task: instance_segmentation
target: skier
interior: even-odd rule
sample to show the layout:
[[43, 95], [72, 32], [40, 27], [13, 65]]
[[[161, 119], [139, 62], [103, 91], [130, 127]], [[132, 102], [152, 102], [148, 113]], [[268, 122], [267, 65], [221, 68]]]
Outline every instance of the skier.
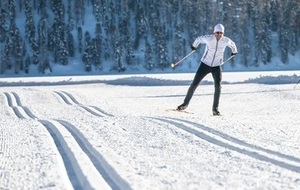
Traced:
[[206, 35], [197, 37], [191, 46], [191, 50], [196, 50], [199, 44], [206, 44], [205, 50], [201, 60], [201, 63], [189, 88], [183, 103], [177, 107], [178, 111], [186, 109], [196, 89], [201, 81], [207, 74], [211, 73], [213, 77], [215, 90], [214, 93], [214, 98], [212, 110], [214, 115], [221, 115], [218, 108], [219, 104], [219, 100], [221, 92], [221, 87], [222, 73], [221, 66], [224, 62], [223, 61], [224, 52], [226, 47], [230, 47], [232, 51], [231, 56], [235, 56], [237, 53], [237, 48], [234, 42], [230, 38], [223, 36], [224, 32], [224, 26], [221, 24], [217, 24], [214, 28], [214, 34], [210, 35]]

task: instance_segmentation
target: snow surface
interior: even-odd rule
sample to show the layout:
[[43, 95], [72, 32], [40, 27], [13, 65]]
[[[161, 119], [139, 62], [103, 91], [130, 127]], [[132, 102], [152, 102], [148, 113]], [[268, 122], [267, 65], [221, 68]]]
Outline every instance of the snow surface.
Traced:
[[229, 189], [300, 189], [300, 85], [295, 85], [300, 79], [300, 71], [224, 72], [220, 109], [222, 116], [212, 116], [211, 110], [213, 94], [213, 84], [210, 76], [206, 77], [197, 90], [186, 113], [167, 111], [181, 105], [194, 73], [121, 75], [40, 77], [30, 77], [0, 78], [1, 119], [0, 124], [0, 189], [81, 189], [160, 190]]

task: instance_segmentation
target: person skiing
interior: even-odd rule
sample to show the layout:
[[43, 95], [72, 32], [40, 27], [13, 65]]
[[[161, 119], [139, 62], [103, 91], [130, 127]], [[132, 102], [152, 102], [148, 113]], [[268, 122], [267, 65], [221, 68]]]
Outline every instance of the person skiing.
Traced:
[[235, 56], [238, 52], [237, 53], [237, 48], [234, 42], [230, 38], [223, 36], [225, 28], [222, 24], [217, 24], [214, 28], [214, 34], [210, 35], [205, 35], [197, 37], [191, 46], [192, 51], [196, 50], [199, 44], [206, 44], [205, 50], [203, 55], [201, 59], [201, 63], [189, 88], [186, 95], [183, 103], [177, 107], [178, 112], [187, 108], [192, 97], [196, 89], [201, 81], [207, 74], [211, 73], [214, 81], [214, 98], [212, 110], [214, 115], [220, 115], [219, 108], [219, 101], [221, 92], [221, 88], [222, 72], [221, 66], [224, 62], [223, 61], [224, 52], [226, 47], [230, 47], [232, 51], [231, 56]]

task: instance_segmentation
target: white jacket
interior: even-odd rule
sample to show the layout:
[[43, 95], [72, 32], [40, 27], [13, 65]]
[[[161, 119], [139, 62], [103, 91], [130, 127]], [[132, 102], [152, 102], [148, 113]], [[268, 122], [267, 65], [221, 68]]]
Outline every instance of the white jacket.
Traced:
[[200, 36], [196, 38], [192, 45], [193, 47], [197, 48], [199, 44], [206, 44], [206, 47], [202, 58], [201, 61], [207, 65], [213, 67], [219, 66], [223, 64], [223, 57], [226, 46], [227, 47], [231, 48], [232, 52], [233, 53], [237, 53], [237, 48], [234, 42], [229, 38], [224, 36], [218, 41], [214, 35], [203, 35], [205, 36]]

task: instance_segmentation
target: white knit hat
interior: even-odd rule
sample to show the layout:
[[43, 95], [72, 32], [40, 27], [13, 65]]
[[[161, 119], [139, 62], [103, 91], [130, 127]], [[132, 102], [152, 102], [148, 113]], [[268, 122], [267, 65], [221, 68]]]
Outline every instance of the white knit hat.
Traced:
[[220, 32], [224, 33], [224, 29], [225, 29], [223, 25], [221, 24], [217, 24], [216, 26], [215, 24], [214, 30], [214, 34], [216, 32]]

